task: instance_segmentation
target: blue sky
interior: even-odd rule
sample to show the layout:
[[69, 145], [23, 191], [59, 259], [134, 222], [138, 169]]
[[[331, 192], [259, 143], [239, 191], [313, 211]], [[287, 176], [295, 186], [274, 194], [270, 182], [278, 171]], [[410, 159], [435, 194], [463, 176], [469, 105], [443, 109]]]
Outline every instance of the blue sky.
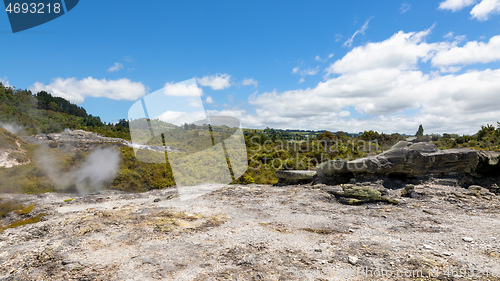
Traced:
[[1, 59], [0, 78], [5, 84], [34, 91], [45, 90], [85, 107], [88, 112], [110, 122], [127, 117], [128, 109], [138, 99], [163, 87], [194, 78], [203, 93], [202, 99], [209, 114], [230, 115], [240, 119], [244, 128], [257, 128], [308, 129], [356, 132], [373, 129], [382, 132], [414, 133], [421, 123], [428, 133], [474, 133], [485, 123], [495, 124], [500, 118], [500, 0], [392, 1], [168, 1], [84, 0], [64, 16], [32, 29], [12, 34], [6, 12], [0, 12]]

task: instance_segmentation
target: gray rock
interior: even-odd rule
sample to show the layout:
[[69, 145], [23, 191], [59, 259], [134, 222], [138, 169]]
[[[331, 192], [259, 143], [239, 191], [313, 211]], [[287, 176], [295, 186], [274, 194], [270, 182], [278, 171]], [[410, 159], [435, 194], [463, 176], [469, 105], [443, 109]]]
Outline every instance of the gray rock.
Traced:
[[410, 146], [413, 143], [411, 143], [407, 141], [400, 141], [393, 146], [390, 148], [393, 149], [406, 148]]
[[276, 175], [278, 179], [278, 183], [289, 184], [298, 184], [302, 183], [311, 182], [316, 178], [317, 172], [316, 171], [298, 170], [280, 170], [275, 172]]
[[439, 148], [435, 145], [433, 143], [425, 142], [420, 142], [418, 143], [412, 144], [409, 148], [410, 150], [414, 150], [418, 151], [422, 153], [431, 153], [439, 151]]
[[492, 163], [486, 167], [491, 167], [491, 164], [498, 165], [496, 153], [485, 153], [470, 149], [459, 149], [439, 150], [433, 143], [417, 143], [413, 144], [408, 147], [403, 147], [407, 144], [402, 143], [400, 148], [393, 148], [381, 154], [351, 161], [334, 160], [323, 163], [316, 168], [319, 180], [327, 182], [337, 181], [350, 182], [346, 177], [355, 177], [360, 178], [372, 176], [389, 176], [393, 174], [403, 175], [409, 177], [413, 177], [436, 174], [443, 175], [471, 175], [478, 172], [478, 163], [480, 163], [480, 154], [483, 159], [481, 163]]
[[348, 258], [348, 262], [353, 265], [356, 265], [359, 259], [357, 257], [353, 256], [349, 256]]

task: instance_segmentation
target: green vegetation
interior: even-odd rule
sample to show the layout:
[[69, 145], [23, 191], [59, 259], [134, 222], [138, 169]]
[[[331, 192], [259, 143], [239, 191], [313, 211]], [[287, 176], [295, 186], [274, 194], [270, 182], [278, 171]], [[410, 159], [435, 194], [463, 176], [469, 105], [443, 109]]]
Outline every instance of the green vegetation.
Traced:
[[0, 128], [0, 149], [18, 149], [19, 147], [20, 146], [25, 148], [27, 144], [26, 142], [15, 135], [6, 130], [2, 128]]
[[0, 123], [4, 123], [8, 124], [13, 123], [23, 128], [19, 134], [32, 135], [40, 132], [45, 133], [50, 133], [61, 132], [64, 128], [75, 129], [83, 129], [89, 131], [93, 131], [109, 137], [118, 137], [126, 139], [130, 139], [130, 134], [125, 126], [128, 122], [121, 120], [115, 125], [103, 123], [100, 118], [87, 113], [85, 109], [74, 104], [60, 97], [54, 97], [50, 94], [43, 91], [36, 94], [34, 94], [27, 90], [22, 90], [3, 86], [0, 82]]
[[366, 131], [355, 137], [351, 137], [346, 133], [341, 131], [334, 133], [327, 131], [323, 131], [312, 138], [308, 136], [303, 139], [290, 139], [286, 136], [283, 140], [281, 136], [286, 135], [286, 131], [272, 129], [263, 131], [255, 130], [244, 130], [245, 139], [247, 147], [247, 155], [249, 162], [249, 168], [245, 174], [235, 182], [244, 184], [252, 182], [266, 184], [273, 184], [278, 182], [274, 172], [281, 169], [298, 170], [312, 170], [319, 164], [326, 161], [340, 158], [350, 160], [380, 153], [388, 149], [399, 140], [405, 139], [402, 135], [396, 134], [389, 135], [372, 131]]
[[462, 135], [462, 136], [447, 134], [446, 133], [441, 136], [433, 136], [433, 141], [440, 149], [461, 148], [472, 148], [477, 150], [481, 150], [500, 151], [500, 122], [497, 122], [497, 129], [492, 125], [488, 124], [480, 127], [482, 128], [474, 135]]
[[36, 216], [16, 221], [4, 227], [5, 226], [0, 225], [0, 233], [4, 231], [5, 229], [18, 227], [23, 225], [36, 223], [41, 221], [41, 220], [46, 214], [43, 213]]
[[[117, 178], [103, 188], [137, 192], [165, 188], [175, 185], [172, 170], [169, 163], [174, 163], [184, 174], [192, 176], [186, 180], [194, 183], [202, 176], [209, 176], [214, 179], [222, 178], [227, 171], [225, 164], [214, 160], [221, 153], [214, 150], [206, 151], [206, 158], [201, 159], [195, 153], [206, 149], [225, 140], [229, 140], [236, 129], [225, 126], [210, 126], [206, 124], [186, 124], [179, 126], [155, 120], [140, 119], [129, 122], [123, 118], [116, 124], [104, 124], [98, 117], [88, 114], [86, 110], [64, 99], [45, 92], [34, 93], [3, 86], [0, 82], [0, 123], [9, 124], [16, 124], [24, 128], [18, 135], [59, 132], [66, 128], [93, 131], [105, 136], [131, 140], [131, 127], [134, 140], [145, 144], [162, 146], [164, 143], [181, 151], [167, 155], [169, 161], [165, 164], [166, 154], [142, 149], [137, 151], [137, 157], [132, 148], [124, 147], [120, 148], [122, 161]], [[255, 183], [264, 184], [273, 184], [277, 182], [275, 171], [283, 169], [300, 170], [312, 170], [320, 163], [335, 159], [351, 160], [383, 152], [399, 141], [407, 139], [405, 135], [380, 133], [372, 130], [353, 134], [340, 131], [336, 132], [304, 130], [283, 130], [268, 128], [262, 130], [250, 129], [243, 130], [247, 151], [248, 170], [232, 183], [245, 184]], [[53, 192], [60, 191], [45, 174], [34, 160], [38, 147], [27, 143], [12, 133], [0, 128], [0, 149], [8, 149], [10, 158], [26, 164], [8, 168], [0, 168], [0, 179], [10, 179], [0, 181], [0, 192], [33, 193]], [[423, 140], [432, 140], [440, 149], [468, 147], [481, 150], [493, 150], [500, 151], [500, 122], [497, 129], [492, 125], [483, 126], [475, 135], [424, 135], [423, 125], [419, 126], [416, 136]], [[69, 171], [84, 161], [88, 152], [66, 153], [50, 147], [46, 152], [58, 159], [58, 168], [62, 171]], [[156, 132], [164, 132], [163, 135], [151, 138], [151, 127]], [[230, 154], [233, 148], [229, 145], [226, 149]], [[75, 191], [71, 188], [63, 191]]]
[[[12, 211], [18, 215], [25, 216], [31, 213], [33, 209], [36, 205], [30, 205], [25, 207], [24, 205], [18, 202], [10, 200], [4, 202], [0, 202], [0, 219], [4, 217]], [[18, 220], [11, 223], [4, 227], [0, 222], [0, 233], [4, 231], [5, 229], [9, 228], [13, 228], [24, 225], [39, 222], [45, 214], [40, 214], [36, 216]]]
[[21, 209], [15, 210], [13, 211], [16, 213], [20, 215], [25, 215], [31, 213], [33, 209], [36, 205], [37, 204], [34, 204], [30, 205]]
[[24, 208], [24, 206], [18, 202], [10, 200], [3, 202], [0, 203], [0, 218], [3, 217], [9, 213], [16, 210], [20, 210]]

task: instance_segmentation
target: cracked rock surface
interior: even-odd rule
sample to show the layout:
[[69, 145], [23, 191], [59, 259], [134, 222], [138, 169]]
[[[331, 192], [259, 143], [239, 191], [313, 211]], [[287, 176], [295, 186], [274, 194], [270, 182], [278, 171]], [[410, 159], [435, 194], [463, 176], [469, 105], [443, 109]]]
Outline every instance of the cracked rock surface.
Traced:
[[[318, 185], [292, 185], [284, 186], [252, 185], [231, 185], [182, 202], [175, 189], [156, 190], [140, 194], [130, 194], [113, 191], [107, 191], [92, 195], [58, 194], [25, 195], [13, 194], [0, 194], [1, 198], [17, 200], [26, 205], [37, 204], [30, 215], [46, 213], [41, 222], [7, 229], [0, 234], [0, 280], [374, 280], [369, 276], [360, 275], [346, 276], [346, 272], [356, 272], [357, 268], [392, 270], [421, 270], [423, 274], [438, 272], [438, 277], [426, 278], [386, 277], [378, 280], [500, 280], [480, 275], [476, 278], [446, 277], [445, 269], [466, 267], [481, 272], [500, 271], [500, 203], [497, 196], [481, 186], [473, 186], [468, 189], [460, 187], [451, 179], [435, 179], [412, 186], [411, 192], [416, 196], [401, 197], [402, 190], [388, 190], [388, 196], [399, 201], [398, 206], [378, 202], [355, 206], [340, 204], [331, 192], [343, 190], [340, 186]], [[8, 217], [0, 220], [4, 226], [7, 222]]]

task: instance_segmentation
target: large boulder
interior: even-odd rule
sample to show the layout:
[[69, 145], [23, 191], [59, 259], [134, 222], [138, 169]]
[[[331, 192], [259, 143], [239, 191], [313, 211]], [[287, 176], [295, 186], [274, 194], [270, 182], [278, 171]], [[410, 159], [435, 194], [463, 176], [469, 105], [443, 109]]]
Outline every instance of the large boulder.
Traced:
[[439, 150], [434, 144], [424, 142], [412, 144], [405, 142], [400, 142], [391, 149], [378, 155], [349, 161], [335, 160], [328, 161], [317, 166], [318, 177], [320, 181], [329, 182], [348, 182], [347, 178], [352, 177], [360, 178], [378, 176], [388, 176], [395, 175], [409, 177], [430, 176], [434, 175], [443, 176], [463, 175], [467, 176], [488, 175], [500, 175], [500, 152], [496, 152], [478, 151], [466, 148], [458, 149]]

